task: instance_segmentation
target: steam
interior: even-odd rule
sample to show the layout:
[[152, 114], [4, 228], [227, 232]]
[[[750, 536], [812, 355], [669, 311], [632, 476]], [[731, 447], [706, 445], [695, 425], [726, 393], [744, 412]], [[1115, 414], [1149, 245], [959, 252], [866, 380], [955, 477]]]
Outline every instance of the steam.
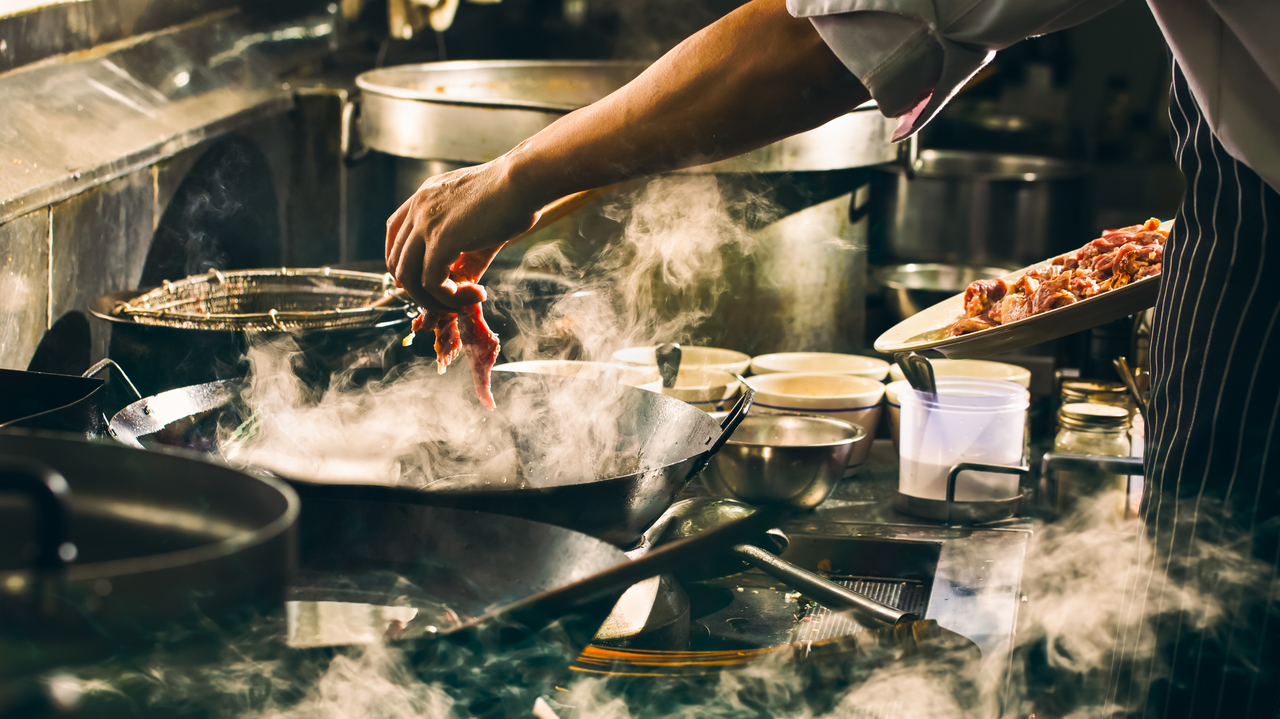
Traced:
[[220, 428], [219, 449], [228, 460], [267, 468], [289, 477], [318, 481], [394, 485], [436, 490], [488, 486], [552, 486], [598, 476], [621, 476], [665, 464], [663, 456], [638, 457], [639, 438], [622, 432], [618, 418], [625, 415], [627, 386], [601, 383], [599, 391], [585, 396], [570, 384], [535, 375], [504, 375], [494, 381], [499, 410], [491, 413], [478, 405], [465, 365], [440, 376], [429, 362], [416, 362], [388, 378], [356, 387], [349, 372], [334, 375], [327, 389], [317, 390], [294, 371], [302, 353], [290, 337], [261, 341], [249, 347], [250, 382], [240, 396], [245, 422]]
[[[958, 669], [953, 655], [847, 667], [851, 673], [845, 682], [814, 691], [809, 677], [778, 658], [668, 691], [648, 680], [574, 676], [542, 702], [559, 716], [617, 719], [760, 715], [874, 717], [1092, 716], [1138, 708], [1145, 698], [1125, 682], [1161, 675], [1162, 640], [1153, 625], [1177, 611], [1184, 626], [1215, 634], [1237, 627], [1226, 603], [1236, 598], [1223, 587], [1254, 584], [1272, 571], [1235, 543], [1205, 541], [1221, 535], [1216, 527], [1182, 550], [1172, 568], [1179, 581], [1166, 581], [1157, 541], [1117, 516], [1124, 497], [1104, 495], [1053, 524], [1037, 526], [1023, 566], [1019, 617], [1010, 678], [1003, 657], [985, 657]], [[617, 470], [652, 469], [662, 457], [640, 457], [638, 467], [611, 466], [617, 456], [636, 456], [639, 447], [618, 425], [625, 387], [588, 396], [541, 376], [515, 376], [499, 383], [497, 414], [478, 407], [464, 365], [440, 377], [429, 363], [410, 364], [396, 374], [358, 387], [351, 374], [339, 373], [321, 390], [298, 378], [299, 349], [287, 339], [257, 342], [249, 349], [250, 382], [242, 397], [246, 423], [224, 429], [220, 444], [228, 457], [300, 477], [457, 489], [485, 482], [548, 485]], [[520, 332], [505, 345], [513, 360], [566, 358], [607, 361], [617, 348], [689, 340], [723, 297], [726, 257], [755, 252], [760, 239], [733, 218], [747, 209], [727, 202], [711, 176], [681, 176], [651, 181], [628, 206], [617, 204], [608, 213], [624, 226], [621, 239], [584, 258], [574, 257], [564, 243], [533, 247], [524, 255], [523, 270], [552, 270], [575, 281], [575, 289], [544, 313], [532, 311], [519, 291], [498, 287], [494, 294], [516, 308], [508, 314]], [[246, 657], [230, 657], [206, 683], [234, 697], [286, 693], [290, 700], [240, 701], [229, 717], [465, 717], [480, 713], [438, 681], [411, 668], [411, 659], [394, 647], [375, 643], [359, 652], [338, 656], [292, 695], [275, 675], [277, 665]], [[154, 668], [151, 680], [172, 690], [177, 680]], [[532, 699], [517, 711], [533, 711]]]
[[[532, 313], [510, 312], [519, 332], [506, 349], [513, 359], [579, 359], [608, 362], [616, 349], [697, 340], [696, 329], [711, 316], [729, 286], [725, 276], [727, 259], [756, 252], [759, 240], [738, 218], [744, 215], [765, 215], [771, 210], [759, 196], [749, 194], [737, 201], [727, 201], [713, 175], [679, 175], [654, 179], [641, 190], [632, 204], [617, 203], [606, 209], [606, 216], [624, 225], [621, 238], [576, 264], [563, 243], [548, 243], [530, 249], [523, 257], [522, 270], [551, 270], [575, 280], [575, 291], [554, 304], [543, 319]], [[519, 308], [521, 297], [509, 295], [499, 297]]]
[[[499, 412], [487, 413], [476, 404], [465, 362], [439, 377], [427, 363], [412, 364], [396, 375], [358, 387], [348, 372], [334, 375], [327, 389], [318, 390], [298, 376], [301, 351], [288, 337], [257, 342], [248, 349], [249, 383], [241, 397], [248, 422], [223, 429], [218, 443], [226, 458], [303, 479], [404, 485], [432, 489], [457, 489], [475, 485], [548, 486], [599, 476], [618, 476], [657, 469], [680, 457], [640, 454], [640, 441], [656, 447], [680, 446], [680, 437], [639, 437], [624, 431], [627, 387], [601, 382], [602, 389], [588, 394], [538, 376], [505, 376], [494, 384]], [[522, 359], [576, 358], [609, 361], [617, 348], [688, 339], [693, 328], [711, 314], [724, 290], [724, 253], [752, 251], [753, 236], [736, 221], [713, 176], [663, 178], [649, 183], [629, 209], [614, 207], [609, 212], [626, 227], [620, 240], [604, 247], [581, 267], [575, 267], [558, 243], [534, 248], [525, 257], [525, 267], [552, 268], [578, 279], [578, 290], [558, 300], [547, 314], [521, 311], [524, 299], [511, 292], [505, 298], [519, 332], [505, 346]]]
[[[229, 642], [217, 662], [197, 667], [184, 666], [175, 656], [160, 655], [122, 674], [101, 666], [54, 680], [59, 695], [126, 695], [160, 707], [198, 702], [207, 716], [231, 719], [292, 719], [296, 717], [412, 717], [444, 719], [533, 713], [569, 718], [616, 719], [770, 716], [877, 719], [1110, 716], [1141, 708], [1144, 681], [1163, 672], [1153, 623], [1172, 611], [1183, 611], [1185, 624], [1217, 635], [1234, 626], [1226, 609], [1234, 594], [1221, 591], [1229, 583], [1257, 586], [1272, 570], [1231, 545], [1204, 541], [1177, 563], [1190, 581], [1162, 583], [1149, 572], [1157, 541], [1116, 518], [1121, 495], [1105, 494], [1052, 525], [1039, 525], [1024, 564], [1021, 613], [1007, 694], [1004, 657], [977, 657], [971, 652], [867, 652], [809, 666], [783, 651], [740, 669], [691, 678], [602, 677], [561, 671], [570, 659], [551, 632], [515, 649], [466, 652], [440, 641], [427, 653], [374, 639], [363, 647], [342, 649], [332, 659], [314, 654], [283, 654], [271, 638], [284, 633], [278, 622], [259, 623], [249, 635]], [[398, 607], [368, 616], [405, 618], [414, 609]], [[1158, 591], [1141, 601], [1149, 576]], [[1138, 679], [1133, 688], [1121, 680], [1132, 674]]]

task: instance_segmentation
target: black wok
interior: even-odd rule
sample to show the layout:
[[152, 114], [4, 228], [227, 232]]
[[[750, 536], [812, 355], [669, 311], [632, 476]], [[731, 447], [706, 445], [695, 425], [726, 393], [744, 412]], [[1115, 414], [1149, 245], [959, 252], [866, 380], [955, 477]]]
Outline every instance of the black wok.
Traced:
[[72, 436], [7, 429], [0, 432], [0, 680], [48, 667], [79, 662], [145, 642], [157, 631], [200, 622], [232, 621], [244, 611], [279, 605], [294, 568], [298, 498], [288, 486], [271, 478], [259, 478], [192, 456], [169, 452], [141, 452], [109, 443], [92, 443]]
[[[499, 410], [491, 416], [510, 433], [524, 468], [537, 467], [545, 453], [539, 444], [546, 428], [516, 416], [504, 417], [503, 409], [515, 395], [536, 401], [556, 393], [617, 397], [613, 412], [620, 446], [613, 467], [640, 466], [641, 470], [561, 478], [551, 487], [533, 487], [518, 482], [504, 483], [496, 477], [476, 477], [463, 488], [421, 489], [395, 484], [397, 477], [362, 476], [349, 482], [318, 482], [277, 470], [296, 488], [305, 501], [314, 498], [407, 502], [488, 512], [526, 518], [574, 529], [621, 546], [631, 546], [720, 448], [749, 409], [754, 393], [749, 390], [721, 424], [697, 408], [667, 396], [595, 380], [544, 375], [494, 373], [493, 382]], [[164, 392], [129, 405], [111, 419], [109, 430], [118, 441], [137, 447], [156, 444], [176, 444], [218, 454], [217, 425], [236, 427], [245, 419], [236, 415], [237, 384], [214, 382]]]
[[101, 403], [104, 381], [96, 378], [6, 369], [0, 369], [0, 427], [36, 429], [79, 433], [83, 435], [98, 434], [103, 424]]

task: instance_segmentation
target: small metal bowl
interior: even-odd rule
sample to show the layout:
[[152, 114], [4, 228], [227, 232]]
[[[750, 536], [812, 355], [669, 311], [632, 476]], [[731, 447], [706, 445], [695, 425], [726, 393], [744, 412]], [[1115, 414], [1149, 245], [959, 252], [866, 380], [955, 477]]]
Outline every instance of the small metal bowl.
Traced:
[[830, 496], [844, 475], [855, 442], [869, 441], [865, 430], [856, 425], [839, 420], [795, 414], [749, 414], [742, 422], [728, 441], [712, 459], [703, 477], [703, 484], [713, 495], [732, 498], [755, 504], [778, 504], [807, 509], [815, 508]]
[[875, 272], [875, 279], [883, 289], [885, 300], [896, 323], [964, 291], [974, 280], [1004, 277], [1012, 270], [1002, 268], [926, 263], [882, 267]]

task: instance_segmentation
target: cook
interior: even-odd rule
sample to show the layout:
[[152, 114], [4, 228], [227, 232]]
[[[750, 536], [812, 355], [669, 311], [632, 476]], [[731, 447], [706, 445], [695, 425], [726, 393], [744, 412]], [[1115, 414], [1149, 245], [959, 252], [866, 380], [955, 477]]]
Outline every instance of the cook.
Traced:
[[[1166, 251], [1152, 343], [1153, 389], [1146, 466], [1149, 488], [1142, 513], [1157, 551], [1134, 564], [1132, 606], [1158, 618], [1119, 647], [1127, 657], [1155, 638], [1161, 656], [1116, 674], [1108, 699], [1117, 713], [1132, 709], [1151, 717], [1272, 717], [1280, 710], [1280, 617], [1271, 617], [1270, 592], [1280, 558], [1279, 373], [1262, 358], [1280, 356], [1280, 286], [1266, 264], [1280, 259], [1280, 85], [1280, 3], [1231, 0], [1149, 0], [1172, 51], [1174, 67], [1170, 106], [1174, 151], [1188, 184]], [[754, 0], [676, 47], [628, 85], [593, 105], [571, 113], [493, 162], [432, 177], [387, 222], [386, 265], [418, 303], [440, 311], [480, 302], [482, 287], [449, 279], [449, 267], [462, 253], [492, 249], [530, 226], [542, 206], [569, 193], [737, 155], [822, 124], [874, 97], [883, 113], [900, 119], [894, 139], [906, 138], [926, 124], [996, 51], [1024, 38], [1064, 28], [1101, 14], [1117, 0]], [[1202, 632], [1174, 588], [1181, 583], [1221, 599], [1226, 615]], [[1261, 560], [1267, 568], [1223, 576], [1214, 546]]]

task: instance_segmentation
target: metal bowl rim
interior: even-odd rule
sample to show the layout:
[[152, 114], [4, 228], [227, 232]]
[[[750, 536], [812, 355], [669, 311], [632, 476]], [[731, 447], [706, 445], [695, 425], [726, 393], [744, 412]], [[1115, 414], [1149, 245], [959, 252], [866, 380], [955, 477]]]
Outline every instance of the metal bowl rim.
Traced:
[[903, 285], [901, 281], [890, 279], [890, 275], [905, 272], [918, 272], [934, 270], [939, 268], [960, 269], [968, 269], [981, 272], [991, 279], [1004, 277], [1014, 270], [992, 266], [956, 264], [946, 263], [904, 263], [879, 267], [874, 272], [874, 278], [877, 284], [888, 289], [910, 291], [941, 292], [946, 290], [930, 288], [910, 287]]
[[772, 418], [795, 418], [817, 423], [836, 425], [844, 429], [852, 430], [852, 436], [846, 439], [830, 442], [806, 444], [776, 444], [735, 441], [732, 436], [726, 441], [726, 445], [747, 448], [782, 448], [808, 449], [837, 447], [855, 443], [866, 438], [868, 434], [864, 428], [855, 424], [834, 418], [822, 417], [800, 413], [771, 413], [769, 414], [750, 414], [742, 421], [758, 420]]

